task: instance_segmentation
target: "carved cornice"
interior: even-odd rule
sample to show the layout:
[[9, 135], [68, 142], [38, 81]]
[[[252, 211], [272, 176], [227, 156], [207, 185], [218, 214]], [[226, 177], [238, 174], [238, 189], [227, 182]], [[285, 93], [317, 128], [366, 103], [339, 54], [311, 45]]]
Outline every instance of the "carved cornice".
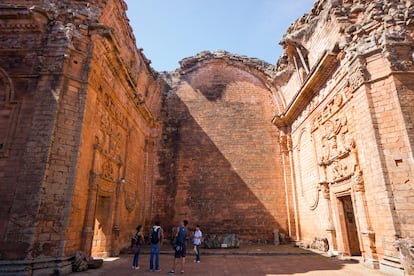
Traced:
[[298, 117], [301, 112], [311, 100], [321, 87], [325, 85], [327, 81], [333, 73], [337, 68], [339, 64], [336, 54], [330, 52], [326, 52], [317, 64], [312, 70], [308, 76], [306, 80], [302, 86], [298, 91], [291, 102], [288, 105], [284, 113], [275, 116], [272, 121], [276, 126], [281, 127], [288, 126], [292, 124], [294, 120]]
[[47, 22], [47, 17], [43, 14], [24, 7], [15, 7], [5, 6], [0, 5], [0, 30], [2, 33], [11, 34], [40, 32], [43, 28]]
[[0, 19], [24, 19], [22, 18], [28, 19], [32, 18], [32, 11], [29, 9], [25, 7], [20, 7], [5, 5], [0, 5]]

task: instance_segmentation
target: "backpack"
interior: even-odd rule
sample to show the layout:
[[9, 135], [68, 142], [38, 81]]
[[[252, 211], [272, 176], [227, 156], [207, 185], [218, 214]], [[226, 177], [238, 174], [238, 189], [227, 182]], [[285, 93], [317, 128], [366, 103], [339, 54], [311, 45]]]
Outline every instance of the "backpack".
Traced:
[[151, 243], [153, 244], [157, 244], [159, 241], [159, 235], [160, 227], [156, 227], [158, 228], [152, 228], [151, 233]]

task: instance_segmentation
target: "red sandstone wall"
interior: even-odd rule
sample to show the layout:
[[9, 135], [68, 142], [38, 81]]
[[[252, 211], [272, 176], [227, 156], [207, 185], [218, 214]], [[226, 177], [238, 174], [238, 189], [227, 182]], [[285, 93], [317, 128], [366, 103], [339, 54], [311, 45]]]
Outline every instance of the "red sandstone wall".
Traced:
[[[58, 49], [48, 38], [48, 31], [56, 35], [53, 30], [47, 30], [47, 17], [37, 12], [31, 12], [24, 8], [14, 9], [3, 7], [0, 12], [0, 23], [2, 31], [0, 35], [0, 42], [1, 98], [0, 108], [2, 115], [0, 121], [1, 129], [0, 176], [1, 188], [0, 199], [2, 203], [0, 209], [0, 259], [21, 259], [27, 256], [37, 256], [42, 248], [32, 243], [36, 230], [37, 222], [42, 226], [44, 217], [38, 211], [41, 206], [40, 200], [45, 189], [43, 185], [49, 154], [49, 145], [52, 139], [52, 132], [55, 121], [55, 113], [58, 106], [57, 100], [53, 92], [60, 87], [59, 77], [52, 73], [61, 70], [62, 58], [50, 53], [50, 49]], [[44, 250], [46, 254], [56, 254], [46, 246]], [[48, 236], [47, 240], [56, 240], [56, 236]]]
[[286, 233], [287, 228], [287, 220], [280, 150], [278, 143], [278, 132], [270, 122], [274, 110], [269, 91], [260, 79], [244, 70], [219, 60], [209, 62], [182, 76], [179, 83], [167, 97], [166, 110], [168, 116], [165, 130], [169, 137], [169, 147], [160, 153], [164, 158], [163, 169], [169, 174], [164, 183], [166, 191], [157, 196], [158, 207], [166, 199], [167, 205], [158, 211], [158, 215], [164, 219], [167, 225], [177, 224], [186, 217], [190, 222], [190, 228], [199, 223], [206, 234], [236, 233], [244, 240], [273, 240], [272, 231], [275, 227]]
[[[334, 3], [322, 5], [322, 1], [318, 1], [311, 13], [295, 23], [283, 40], [287, 57], [279, 66], [285, 70], [275, 82], [287, 100], [288, 111], [274, 121], [280, 126], [292, 126], [292, 133], [295, 179], [298, 202], [297, 224], [300, 239], [310, 243], [314, 237], [327, 237], [332, 248], [346, 254], [356, 254], [351, 249], [354, 240], [359, 242], [363, 262], [372, 267], [388, 269], [398, 269], [398, 253], [393, 243], [399, 238], [412, 238], [412, 196], [411, 173], [413, 169], [412, 140], [412, 80], [413, 61], [410, 52], [412, 48], [412, 23], [395, 20], [399, 18], [406, 20], [413, 11], [412, 4], [400, 5], [396, 2], [386, 3], [387, 9], [383, 9], [381, 1], [372, 1], [360, 6], [350, 3]], [[303, 61], [299, 58], [301, 53], [310, 69], [302, 84], [298, 83], [304, 71]], [[339, 64], [323, 58], [323, 51], [333, 51]], [[353, 212], [344, 213], [344, 199], [350, 196]], [[347, 223], [353, 219], [357, 234], [348, 236]], [[385, 30], [378, 27], [385, 18], [389, 29]], [[387, 259], [394, 260], [392, 265]]]
[[[154, 139], [157, 135], [155, 117], [159, 111], [161, 100], [161, 82], [157, 79], [159, 75], [149, 67], [149, 62], [135, 47], [135, 41], [125, 15], [125, 5], [123, 1], [108, 1], [105, 6], [93, 1], [89, 7], [83, 3], [64, 3], [59, 0], [56, 6], [43, 3], [34, 10], [45, 8], [54, 15], [49, 18], [42, 13], [15, 6], [0, 9], [0, 24], [7, 24], [1, 29], [0, 48], [2, 55], [0, 66], [0, 86], [4, 88], [0, 103], [1, 112], [8, 115], [10, 119], [1, 121], [1, 142], [0, 160], [2, 184], [1, 230], [1, 259], [15, 259], [71, 256], [79, 249], [89, 254], [94, 243], [92, 251], [103, 255], [118, 254], [121, 249], [129, 245], [130, 236], [138, 223], [144, 223], [146, 211], [150, 202], [144, 191], [151, 187], [155, 169], [149, 165], [154, 162]], [[13, 1], [12, 5], [21, 4], [27, 5], [28, 1]], [[98, 223], [103, 222], [103, 232], [99, 230]], [[105, 15], [98, 22], [100, 12]], [[30, 5], [38, 3], [30, 0]], [[69, 4], [73, 10], [67, 10]]]
[[81, 144], [77, 171], [72, 199], [72, 204], [67, 231], [66, 252], [70, 254], [80, 249], [95, 256], [117, 255], [120, 250], [129, 246], [130, 238], [138, 224], [145, 224], [147, 220], [146, 216], [151, 202], [146, 192], [152, 185], [152, 175], [156, 172], [147, 164], [156, 162], [149, 146], [157, 133], [154, 119], [160, 108], [161, 100], [161, 86], [156, 74], [148, 65], [148, 61], [135, 47], [135, 41], [125, 16], [124, 6], [114, 3], [106, 5], [99, 22], [112, 29], [110, 37], [102, 36], [98, 31], [93, 37], [94, 47], [89, 76], [84, 119], [82, 126]]
[[400, 146], [400, 138], [394, 145], [401, 153], [400, 158], [394, 160], [395, 171], [393, 173], [394, 184], [393, 191], [396, 196], [395, 201], [397, 211], [401, 225], [401, 237], [414, 237], [414, 204], [413, 206], [414, 199], [412, 193], [414, 190], [414, 186], [413, 181], [408, 177], [412, 175], [413, 166], [414, 167], [412, 158], [413, 154], [414, 140], [414, 128], [413, 124], [414, 112], [414, 80], [413, 75], [408, 74], [408, 75], [394, 76], [395, 84], [395, 88], [398, 92], [398, 96], [403, 118], [401, 131], [403, 136], [401, 140], [404, 140], [404, 147]]

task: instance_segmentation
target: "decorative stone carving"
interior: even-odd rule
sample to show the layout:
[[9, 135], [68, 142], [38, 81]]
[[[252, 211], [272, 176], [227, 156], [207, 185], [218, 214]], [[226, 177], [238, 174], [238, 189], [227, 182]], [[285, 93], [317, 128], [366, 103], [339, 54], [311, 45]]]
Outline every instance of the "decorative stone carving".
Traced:
[[359, 88], [364, 82], [368, 80], [365, 64], [364, 66], [362, 62], [351, 68], [348, 72], [348, 81], [350, 89], [353, 91]]
[[343, 117], [329, 120], [322, 125], [321, 133], [320, 148], [321, 155], [319, 158], [319, 166], [324, 167], [325, 177], [322, 182], [334, 183], [349, 179], [355, 172], [357, 165], [357, 161], [355, 155], [350, 153], [355, 150], [355, 145], [353, 139], [349, 136], [346, 116]]
[[0, 157], [7, 157], [8, 153], [10, 142], [13, 139], [19, 106], [14, 98], [14, 89], [12, 81], [4, 70], [0, 68]]
[[352, 177], [353, 185], [352, 187], [355, 192], [363, 192], [365, 191], [363, 178], [362, 177], [362, 171], [359, 171]]
[[316, 236], [310, 245], [310, 248], [318, 250], [323, 252], [327, 252], [329, 250], [329, 246], [328, 239], [326, 238], [316, 238]]
[[73, 262], [73, 266], [72, 268], [73, 272], [77, 272], [86, 271], [88, 268], [88, 259], [89, 259], [85, 254], [85, 253], [81, 251], [77, 251], [79, 252], [76, 252], [74, 261]]
[[287, 140], [288, 140], [286, 135], [280, 135], [279, 139], [282, 152], [285, 153], [289, 152], [288, 151], [288, 149]]
[[100, 268], [103, 264], [103, 259], [93, 259], [92, 257], [88, 257], [85, 253], [81, 251], [77, 251], [73, 262], [72, 265], [72, 271], [75, 272], [80, 272], [85, 271], [89, 269], [95, 269]]
[[394, 242], [394, 246], [399, 250], [402, 263], [403, 267], [404, 267], [405, 275], [414, 275], [414, 240], [409, 238], [404, 238], [406, 239], [399, 239]]

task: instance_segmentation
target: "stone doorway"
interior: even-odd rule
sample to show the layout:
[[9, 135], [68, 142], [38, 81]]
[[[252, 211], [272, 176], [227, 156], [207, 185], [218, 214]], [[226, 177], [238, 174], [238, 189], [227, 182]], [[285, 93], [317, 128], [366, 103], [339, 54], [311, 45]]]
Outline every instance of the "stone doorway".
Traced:
[[344, 246], [345, 254], [352, 256], [361, 256], [360, 244], [359, 243], [358, 232], [356, 223], [354, 210], [351, 197], [352, 196], [349, 195], [338, 198], [342, 206], [340, 209], [341, 214], [340, 215], [344, 236], [343, 234]]
[[111, 248], [111, 220], [110, 216], [111, 212], [111, 198], [106, 196], [99, 196], [96, 209], [94, 228], [94, 233], [92, 245], [92, 257], [106, 257], [110, 256]]

